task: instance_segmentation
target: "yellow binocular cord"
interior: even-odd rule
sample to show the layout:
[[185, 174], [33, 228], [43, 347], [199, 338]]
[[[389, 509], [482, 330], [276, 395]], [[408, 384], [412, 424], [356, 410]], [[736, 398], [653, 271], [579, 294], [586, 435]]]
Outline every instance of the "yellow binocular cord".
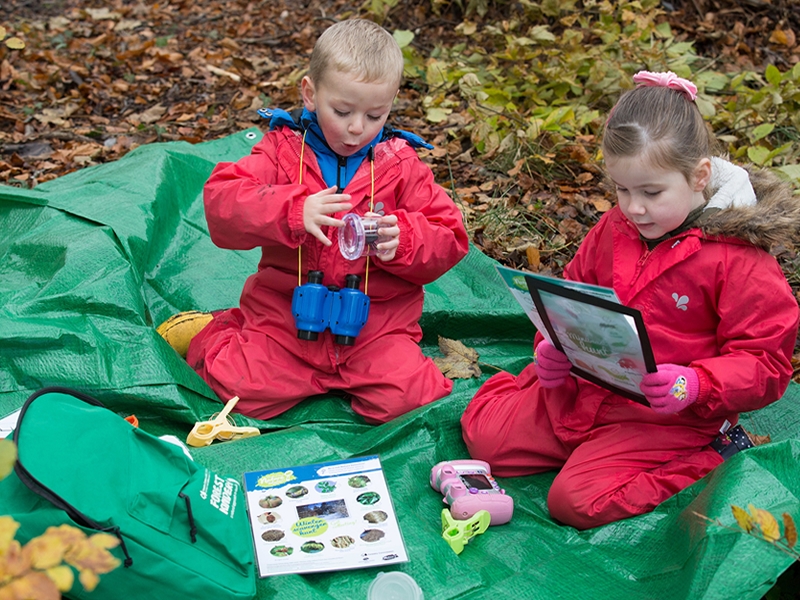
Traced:
[[[299, 178], [298, 185], [302, 185], [303, 175], [304, 150], [305, 146], [305, 139], [307, 132], [304, 131], [301, 146], [300, 155], [299, 174]], [[298, 287], [302, 285], [302, 280], [301, 276], [302, 272], [302, 243], [298, 247]]]
[[[373, 213], [374, 205], [375, 179], [374, 174], [374, 154], [371, 154], [370, 166], [371, 184], [369, 211]], [[364, 289], [364, 294], [368, 296], [369, 269], [370, 263], [370, 256], [367, 254], [366, 261], [366, 265]]]

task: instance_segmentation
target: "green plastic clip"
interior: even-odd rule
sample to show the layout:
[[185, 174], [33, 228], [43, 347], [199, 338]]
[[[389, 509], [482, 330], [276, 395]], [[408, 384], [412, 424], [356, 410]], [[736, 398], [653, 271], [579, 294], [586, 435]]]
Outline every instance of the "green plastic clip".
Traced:
[[472, 537], [484, 533], [490, 524], [491, 516], [487, 510], [481, 510], [477, 512], [471, 517], [465, 520], [457, 520], [452, 517], [449, 509], [445, 508], [442, 511], [442, 537], [445, 539], [456, 554], [460, 554], [465, 546]]

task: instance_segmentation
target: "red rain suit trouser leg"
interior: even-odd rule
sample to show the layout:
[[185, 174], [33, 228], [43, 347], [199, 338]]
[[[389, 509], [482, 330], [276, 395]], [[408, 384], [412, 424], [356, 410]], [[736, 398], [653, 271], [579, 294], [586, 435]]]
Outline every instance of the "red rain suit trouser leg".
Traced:
[[[575, 417], [583, 407], [576, 380], [571, 377], [565, 385], [552, 389], [541, 388], [531, 364], [517, 377], [505, 372], [495, 375], [484, 384], [468, 406], [462, 418], [463, 435], [471, 456], [488, 462], [496, 476], [519, 476], [559, 469], [548, 495], [548, 507], [552, 518], [578, 529], [587, 529], [651, 511], [660, 503], [704, 476], [722, 461], [721, 456], [707, 445], [716, 432], [684, 424], [675, 415], [659, 416], [649, 408], [626, 400], [597, 388], [589, 388], [607, 399], [598, 409], [592, 409], [583, 416], [583, 427]], [[562, 411], [565, 405], [575, 407], [573, 411]], [[598, 406], [600, 398], [587, 404]]]
[[[411, 336], [390, 334], [377, 337], [348, 356], [346, 363], [334, 366], [310, 364], [261, 331], [243, 327], [244, 321], [240, 309], [232, 309], [219, 314], [193, 339], [186, 360], [224, 401], [236, 395], [240, 398], [235, 411], [260, 419], [269, 419], [286, 411], [310, 396], [341, 390], [347, 391], [354, 411], [370, 423], [382, 423], [450, 394], [453, 383], [445, 378], [430, 358], [425, 357]], [[322, 344], [325, 332], [317, 342], [296, 342], [302, 344]]]

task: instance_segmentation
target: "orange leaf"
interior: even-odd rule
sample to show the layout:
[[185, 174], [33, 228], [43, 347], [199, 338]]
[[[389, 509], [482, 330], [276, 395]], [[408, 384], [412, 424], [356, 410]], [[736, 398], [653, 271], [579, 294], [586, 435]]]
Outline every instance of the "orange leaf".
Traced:
[[539, 249], [533, 246], [528, 246], [526, 249], [526, 255], [528, 262], [529, 267], [534, 271], [538, 271], [540, 267], [540, 253]]
[[769, 41], [772, 43], [785, 46], [789, 46], [789, 42], [787, 34], [784, 30], [779, 29], [775, 29], [770, 36]]
[[783, 513], [784, 533], [784, 537], [789, 548], [792, 548], [796, 545], [798, 538], [797, 528], [793, 519], [789, 513]]
[[592, 196], [588, 199], [597, 211], [603, 213], [608, 211], [612, 208], [612, 204], [606, 199], [601, 196]]
[[771, 437], [768, 435], [761, 435], [755, 434], [745, 430], [745, 432], [755, 446], [766, 444], [771, 442]]

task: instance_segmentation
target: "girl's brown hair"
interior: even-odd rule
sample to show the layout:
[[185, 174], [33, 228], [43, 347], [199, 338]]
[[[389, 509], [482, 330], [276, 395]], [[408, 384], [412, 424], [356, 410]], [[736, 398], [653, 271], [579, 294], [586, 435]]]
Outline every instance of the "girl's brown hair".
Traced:
[[643, 155], [663, 169], [674, 170], [683, 174], [687, 182], [691, 182], [697, 164], [703, 158], [711, 156], [715, 149], [716, 141], [694, 102], [689, 100], [680, 92], [664, 87], [648, 87], [642, 86], [624, 93], [612, 110], [605, 127], [602, 144], [603, 155], [607, 157], [628, 157]]

